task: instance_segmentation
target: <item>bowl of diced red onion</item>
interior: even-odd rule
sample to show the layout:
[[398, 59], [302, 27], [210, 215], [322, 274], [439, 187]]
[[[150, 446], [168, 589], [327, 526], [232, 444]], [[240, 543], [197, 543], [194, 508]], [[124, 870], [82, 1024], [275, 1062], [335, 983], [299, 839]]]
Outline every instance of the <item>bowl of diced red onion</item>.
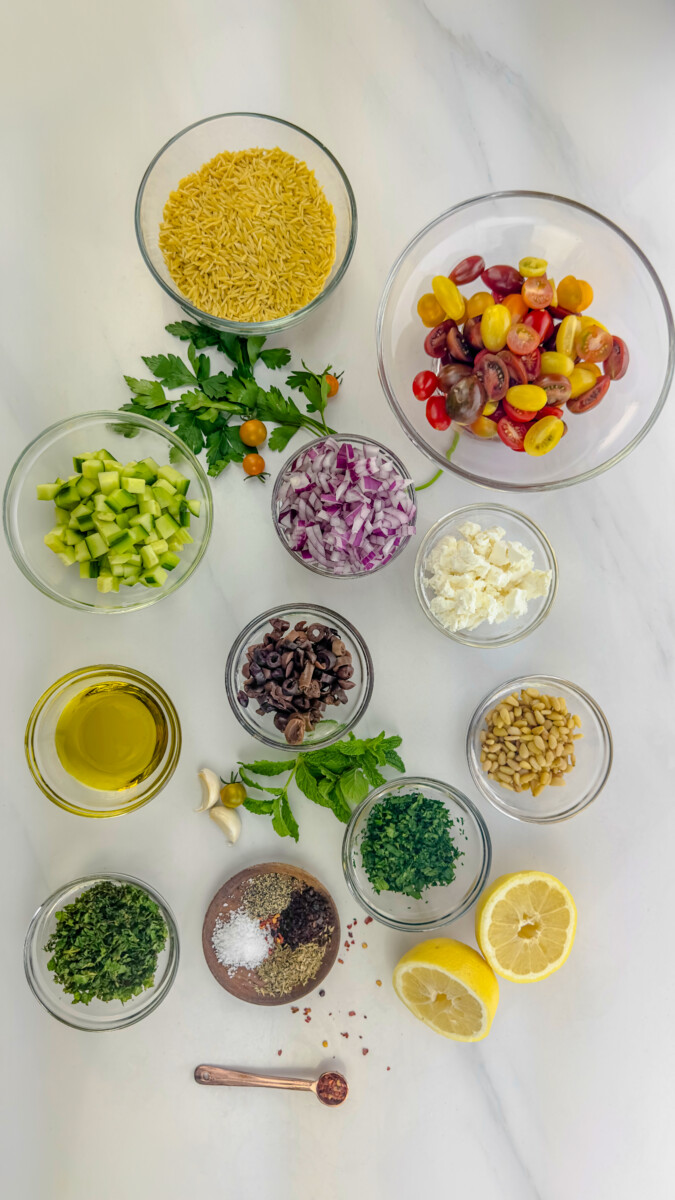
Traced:
[[278, 475], [272, 498], [272, 510], [275, 528], [282, 543], [295, 560], [315, 573], [329, 577], [352, 578], [372, 574], [394, 560], [415, 533], [416, 511], [414, 488], [405, 466], [394, 453], [373, 439], [348, 434], [320, 437], [290, 457]]

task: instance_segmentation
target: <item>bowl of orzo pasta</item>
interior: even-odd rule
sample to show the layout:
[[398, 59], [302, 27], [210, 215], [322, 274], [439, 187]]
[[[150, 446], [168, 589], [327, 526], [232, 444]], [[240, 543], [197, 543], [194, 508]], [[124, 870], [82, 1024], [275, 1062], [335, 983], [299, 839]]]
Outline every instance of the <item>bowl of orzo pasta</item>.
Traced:
[[277, 118], [254, 113], [231, 113], [211, 117], [191, 125], [172, 138], [153, 158], [141, 182], [136, 203], [136, 233], [143, 258], [159, 285], [192, 317], [224, 332], [269, 334], [285, 329], [303, 319], [336, 289], [352, 258], [358, 219], [353, 191], [341, 165], [320, 142], [300, 128]]

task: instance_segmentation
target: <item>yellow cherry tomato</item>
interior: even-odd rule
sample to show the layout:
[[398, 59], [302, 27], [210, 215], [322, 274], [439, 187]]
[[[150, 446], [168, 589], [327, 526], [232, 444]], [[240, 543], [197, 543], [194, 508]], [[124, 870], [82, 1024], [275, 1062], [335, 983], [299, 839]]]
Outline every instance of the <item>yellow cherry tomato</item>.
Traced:
[[598, 363], [582, 360], [576, 365], [586, 371], [592, 372], [597, 380], [602, 373], [601, 367]]
[[511, 327], [511, 314], [508, 308], [501, 304], [493, 304], [485, 309], [481, 317], [481, 334], [485, 348], [492, 352], [497, 352], [505, 347], [507, 335]]
[[575, 340], [580, 330], [580, 318], [575, 315], [571, 315], [564, 317], [556, 333], [556, 350], [560, 353], [573, 357], [575, 356]]
[[533, 257], [526, 257], [521, 259], [518, 265], [518, 270], [522, 276], [526, 278], [543, 276], [546, 272], [548, 264], [544, 259]]
[[548, 280], [553, 291], [553, 295], [551, 301], [551, 307], [557, 307], [559, 303], [557, 287], [554, 279], [549, 276]]
[[458, 322], [463, 319], [465, 310], [465, 302], [455, 283], [446, 276], [439, 275], [433, 278], [432, 283], [433, 293], [443, 310], [445, 315]]
[[479, 291], [467, 299], [465, 315], [467, 319], [482, 315], [486, 308], [495, 304], [491, 292]]
[[570, 313], [577, 314], [580, 310], [582, 295], [582, 290], [579, 281], [573, 275], [569, 275], [560, 280], [558, 287], [558, 302], [560, 306], [567, 309]]
[[490, 416], [497, 410], [498, 406], [498, 401], [488, 401], [485, 405], [483, 409], [483, 416]]
[[586, 280], [577, 280], [577, 282], [581, 291], [581, 300], [579, 306], [579, 310], [582, 311], [589, 307], [593, 300], [594, 294], [591, 286]]
[[507, 392], [506, 399], [512, 407], [529, 412], [535, 412], [544, 407], [548, 403], [546, 391], [540, 386], [533, 384], [511, 386]]
[[250, 477], [261, 476], [265, 471], [265, 461], [258, 453], [249, 453], [243, 458], [242, 463], [245, 474]]
[[585, 314], [578, 317], [580, 327], [582, 331], [592, 326], [595, 326], [600, 328], [606, 332], [608, 332], [607, 326], [598, 320], [590, 316]]
[[562, 437], [565, 429], [564, 422], [556, 416], [549, 415], [529, 425], [523, 443], [525, 452], [533, 456], [541, 456], [551, 451], [558, 443]]
[[511, 319], [512, 325], [520, 323], [527, 314], [529, 310], [527, 305], [519, 293], [511, 293], [504, 297], [502, 301], [503, 306], [507, 308], [511, 314]]
[[488, 439], [497, 436], [497, 423], [486, 416], [482, 415], [475, 420], [468, 428], [477, 436]]
[[575, 366], [569, 377], [571, 385], [571, 390], [569, 399], [573, 399], [580, 395], [594, 386], [597, 378], [594, 372], [588, 369], [586, 364], [580, 364]]
[[340, 384], [338, 378], [327, 371], [326, 376], [326, 380], [328, 387], [327, 398], [331, 399], [335, 397], [339, 389]]
[[243, 443], [247, 446], [252, 447], [256, 447], [262, 444], [267, 437], [267, 429], [263, 422], [256, 419], [252, 419], [243, 423], [239, 429], [239, 435]]
[[221, 788], [220, 795], [221, 803], [228, 808], [235, 808], [240, 806], [247, 797], [247, 792], [245, 787], [241, 782], [235, 781], [228, 782]]
[[560, 374], [569, 377], [574, 367], [574, 360], [570, 355], [556, 351], [543, 351], [541, 355], [540, 374]]
[[422, 295], [417, 304], [417, 312], [424, 325], [430, 329], [441, 323], [445, 318], [445, 313], [436, 297], [433, 293], [427, 293]]

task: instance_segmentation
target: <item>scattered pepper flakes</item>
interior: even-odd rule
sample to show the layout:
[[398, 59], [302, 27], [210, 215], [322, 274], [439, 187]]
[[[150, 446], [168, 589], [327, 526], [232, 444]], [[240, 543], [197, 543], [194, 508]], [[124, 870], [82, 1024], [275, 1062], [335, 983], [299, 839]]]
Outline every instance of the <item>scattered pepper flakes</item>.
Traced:
[[305, 1023], [309, 1023], [311, 1022], [311, 1018], [310, 1016], [306, 1016], [305, 1019]]
[[299, 1011], [299, 1007], [297, 1006], [291, 1006], [291, 1011], [292, 1013], [296, 1013]]
[[382, 981], [379, 979], [376, 980], [376, 985], [379, 987], [383, 986], [382, 985]]
[[388, 1071], [392, 1070], [391, 1069], [390, 1066], [387, 1066], [386, 1069]]
[[366, 949], [368, 945], [366, 942], [362, 942], [362, 948]]
[[362, 1047], [362, 1055], [364, 1056], [368, 1054], [369, 1053], [369, 1049], [364, 1047], [363, 1049]]
[[371, 916], [367, 916], [369, 917], [366, 917], [364, 922], [366, 925], [372, 922], [373, 920], [373, 918]]
[[305, 1007], [303, 1010], [304, 1015], [306, 1015], [311, 1012], [311, 1007]]
[[341, 1035], [343, 1038], [347, 1038], [349, 1037], [349, 1033], [347, 1032], [342, 1032]]
[[325, 1048], [327, 1048], [328, 1044], [328, 1042], [329, 1041], [325, 1040], [322, 1042], [322, 1046]]
[[347, 925], [347, 929], [351, 930], [352, 926], [351, 922], [350, 924]]
[[344, 965], [344, 961], [342, 958], [338, 958], [337, 961], [339, 963], [343, 965]]
[[345, 940], [344, 944], [345, 948], [349, 949], [349, 941], [347, 940]]
[[320, 998], [321, 997], [325, 997], [325, 993], [326, 994], [324, 989], [321, 989], [318, 994]]
[[352, 1017], [356, 1015], [355, 1011], [353, 1010], [352, 1010], [348, 1012], [349, 1017]]
[[278, 1056], [280, 1056], [282, 1055], [282, 1051], [280, 1048], [277, 1052]]

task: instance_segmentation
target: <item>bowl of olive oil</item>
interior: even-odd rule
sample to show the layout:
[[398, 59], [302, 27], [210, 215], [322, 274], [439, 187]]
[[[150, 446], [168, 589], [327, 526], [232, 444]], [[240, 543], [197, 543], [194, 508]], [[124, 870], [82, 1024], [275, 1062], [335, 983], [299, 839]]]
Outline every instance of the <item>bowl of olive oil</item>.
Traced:
[[119, 666], [103, 665], [78, 669], [56, 681], [40, 698], [30, 716], [26, 731], [25, 746], [28, 765], [37, 784], [53, 803], [79, 816], [106, 817], [126, 814], [149, 802], [169, 782], [178, 762], [181, 746], [180, 722], [170, 698], [153, 679], [135, 670]]

